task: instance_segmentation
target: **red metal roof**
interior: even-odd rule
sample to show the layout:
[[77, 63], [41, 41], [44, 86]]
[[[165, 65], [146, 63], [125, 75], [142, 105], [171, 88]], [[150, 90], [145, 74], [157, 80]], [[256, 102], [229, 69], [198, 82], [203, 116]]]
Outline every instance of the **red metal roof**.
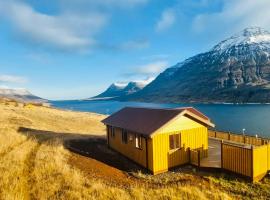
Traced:
[[149, 136], [165, 124], [181, 113], [186, 110], [192, 113], [205, 120], [210, 121], [208, 117], [207, 117], [197, 110], [191, 107], [178, 108], [172, 109], [149, 108], [130, 107], [126, 107], [113, 114], [102, 121], [104, 124], [124, 129]]

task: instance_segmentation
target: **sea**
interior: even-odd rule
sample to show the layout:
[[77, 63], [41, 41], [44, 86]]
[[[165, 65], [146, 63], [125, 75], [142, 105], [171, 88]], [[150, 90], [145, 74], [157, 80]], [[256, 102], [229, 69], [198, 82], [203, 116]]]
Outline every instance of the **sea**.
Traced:
[[50, 102], [52, 106], [62, 109], [77, 111], [88, 112], [92, 112], [109, 115], [127, 106], [134, 107], [168, 108], [186, 107], [189, 106], [194, 107], [209, 117], [214, 124], [216, 125], [215, 129], [222, 131], [228, 131], [241, 134], [253, 135], [257, 135], [260, 137], [266, 137], [270, 138], [270, 105], [266, 104], [191, 104], [159, 103], [126, 102], [113, 101], [107, 100], [70, 100], [66, 101], [54, 101]]

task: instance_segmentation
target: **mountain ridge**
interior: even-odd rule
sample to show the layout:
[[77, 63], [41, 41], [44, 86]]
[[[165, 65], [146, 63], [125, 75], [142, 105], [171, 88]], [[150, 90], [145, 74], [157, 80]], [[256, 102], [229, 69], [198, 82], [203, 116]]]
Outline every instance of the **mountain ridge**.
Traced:
[[23, 88], [4, 88], [0, 88], [0, 98], [6, 98], [22, 102], [31, 103], [44, 103], [49, 101], [47, 100], [42, 98], [34, 95], [27, 90]]
[[98, 95], [91, 98], [89, 99], [99, 99], [101, 98], [106, 99], [117, 98], [127, 96], [137, 92], [141, 90], [148, 84], [152, 81], [152, 79], [149, 79], [145, 80], [133, 81], [122, 83], [124, 82], [117, 82], [110, 85], [105, 91]]
[[168, 68], [163, 72], [153, 81], [143, 89], [131, 95], [125, 96], [119, 100], [153, 101], [158, 102], [223, 102], [242, 103], [257, 102], [266, 103], [270, 102], [270, 33], [262, 28], [256, 27], [250, 27], [220, 42], [207, 52], [198, 54], [185, 60], [172, 67]]

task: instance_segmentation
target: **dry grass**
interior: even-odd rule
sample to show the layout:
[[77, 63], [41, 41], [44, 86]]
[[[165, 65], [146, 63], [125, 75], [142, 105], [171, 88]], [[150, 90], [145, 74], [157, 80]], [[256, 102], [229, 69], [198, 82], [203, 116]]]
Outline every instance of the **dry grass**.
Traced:
[[[92, 179], [88, 177], [81, 171], [68, 162], [71, 153], [63, 147], [63, 141], [67, 139], [79, 137], [85, 137], [93, 135], [103, 135], [105, 131], [105, 127], [99, 121], [106, 116], [95, 114], [65, 111], [37, 106], [30, 106], [24, 107], [6, 103], [0, 103], [0, 199], [139, 199], [218, 199], [245, 198], [244, 191], [254, 191], [250, 197], [257, 195], [260, 197], [267, 197], [269, 189], [269, 182], [267, 178], [261, 183], [255, 186], [242, 181], [230, 181], [225, 178], [206, 176], [202, 178], [191, 173], [187, 174], [183, 172], [168, 173], [158, 176], [147, 175], [138, 173], [136, 177], [150, 183], [160, 184], [160, 187], [155, 188], [145, 185], [137, 184], [130, 187], [121, 187], [108, 184], [102, 180]], [[235, 190], [241, 187], [245, 190], [237, 193]], [[177, 180], [174, 185], [169, 182], [173, 180]], [[27, 132], [28, 129], [32, 131]]]

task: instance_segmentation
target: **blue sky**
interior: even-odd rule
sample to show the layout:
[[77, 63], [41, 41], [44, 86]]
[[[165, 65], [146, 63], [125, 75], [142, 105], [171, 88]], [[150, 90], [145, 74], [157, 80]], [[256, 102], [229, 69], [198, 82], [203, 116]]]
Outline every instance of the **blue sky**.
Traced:
[[270, 30], [270, 5], [268, 0], [148, 0], [23, 0], [0, 0], [0, 87], [25, 88], [35, 94], [48, 99], [74, 99], [91, 97], [101, 92], [109, 86], [112, 82], [136, 80], [144, 80], [156, 76], [165, 69], [195, 54], [209, 50], [212, 46], [221, 40], [250, 26], [259, 26]]

